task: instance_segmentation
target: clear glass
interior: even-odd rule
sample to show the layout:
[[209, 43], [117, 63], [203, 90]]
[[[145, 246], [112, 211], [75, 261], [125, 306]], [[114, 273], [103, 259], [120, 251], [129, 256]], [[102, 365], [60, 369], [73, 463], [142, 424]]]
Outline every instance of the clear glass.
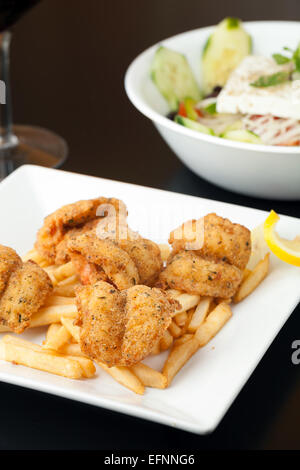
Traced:
[[18, 125], [13, 126], [12, 112], [11, 89], [10, 85], [9, 68], [11, 32], [5, 30], [0, 36], [0, 79], [5, 85], [5, 103], [1, 99], [0, 110], [0, 181], [15, 169], [23, 164], [35, 164], [48, 167], [59, 167], [64, 162], [68, 151], [66, 141], [51, 131], [37, 127]]

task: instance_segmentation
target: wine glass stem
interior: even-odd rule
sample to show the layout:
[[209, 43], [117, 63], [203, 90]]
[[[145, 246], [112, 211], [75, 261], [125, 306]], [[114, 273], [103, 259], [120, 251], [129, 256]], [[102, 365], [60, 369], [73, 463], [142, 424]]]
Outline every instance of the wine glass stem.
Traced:
[[1, 98], [0, 110], [1, 122], [0, 121], [1, 131], [0, 154], [0, 181], [12, 171], [14, 165], [11, 156], [12, 150], [17, 144], [17, 139], [12, 130], [12, 107], [11, 92], [9, 72], [10, 68], [10, 48], [11, 34], [8, 30], [0, 34], [0, 74], [1, 86], [3, 85], [4, 94]]
[[12, 104], [11, 97], [10, 78], [9, 74], [10, 68], [10, 49], [11, 33], [8, 31], [6, 31], [0, 35], [0, 79], [5, 85], [5, 104], [1, 104], [1, 119], [2, 135], [3, 143], [9, 144], [13, 137], [12, 130]]

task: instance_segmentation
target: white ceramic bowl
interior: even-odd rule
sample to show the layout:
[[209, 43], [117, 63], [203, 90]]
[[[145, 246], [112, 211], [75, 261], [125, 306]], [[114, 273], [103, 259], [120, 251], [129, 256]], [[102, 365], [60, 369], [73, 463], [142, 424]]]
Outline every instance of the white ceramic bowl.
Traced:
[[[201, 76], [200, 63], [201, 51], [208, 36], [212, 31], [213, 27], [207, 27], [183, 33], [162, 41], [143, 52], [130, 64], [125, 77], [125, 88], [129, 98], [139, 111], [151, 119], [161, 135], [182, 162], [190, 169], [200, 176], [224, 188], [243, 194], [265, 198], [293, 200], [300, 199], [300, 147], [277, 147], [237, 142], [199, 133], [179, 125], [165, 117], [169, 110], [167, 104], [156, 88], [150, 78], [149, 71], [151, 62], [156, 48], [162, 44], [186, 55], [201, 86]], [[269, 56], [275, 52], [280, 52], [283, 46], [295, 48], [300, 40], [300, 22], [261, 21], [257, 22], [245, 22], [244, 26], [253, 38], [253, 53]]]

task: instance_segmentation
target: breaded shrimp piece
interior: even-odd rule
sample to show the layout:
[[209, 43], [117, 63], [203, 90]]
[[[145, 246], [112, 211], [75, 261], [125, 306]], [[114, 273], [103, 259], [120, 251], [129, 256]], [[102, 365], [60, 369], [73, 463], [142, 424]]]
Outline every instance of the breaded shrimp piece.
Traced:
[[125, 311], [124, 309], [126, 298], [119, 293], [113, 286], [105, 282], [100, 281], [92, 286], [80, 287], [76, 290], [76, 298], [79, 315], [77, 323], [81, 327], [80, 334], [80, 342], [81, 350], [87, 355], [93, 359], [101, 361], [110, 366], [121, 362], [121, 346], [125, 329]]
[[175, 304], [170, 302], [166, 294], [160, 289], [140, 285], [131, 288], [126, 291], [126, 326], [122, 346], [122, 359], [120, 365], [132, 365], [139, 362], [149, 355], [155, 345], [161, 338], [166, 330], [170, 325], [172, 316], [175, 310]]
[[96, 233], [97, 225], [99, 222], [98, 218], [84, 224], [82, 227], [71, 229], [65, 234], [62, 240], [56, 247], [56, 251], [55, 264], [60, 265], [70, 261], [70, 254], [68, 250], [68, 240], [72, 237], [85, 233]]
[[50, 279], [45, 271], [34, 262], [30, 260], [21, 265], [11, 274], [7, 287], [0, 300], [0, 323], [8, 327], [17, 333], [22, 333], [29, 325], [32, 315], [38, 311], [40, 307], [44, 304], [46, 299], [51, 292], [53, 287]]
[[16, 251], [9, 247], [4, 246], [0, 244], [0, 297], [5, 290], [11, 275], [16, 269], [22, 265], [22, 261], [16, 252]]
[[105, 239], [103, 240], [94, 235], [88, 234], [83, 234], [76, 237], [71, 237], [68, 243], [68, 247], [69, 251], [83, 255], [87, 261], [101, 267], [105, 273], [109, 281], [120, 290], [128, 288], [139, 283], [139, 274], [136, 266], [130, 256], [113, 241]]
[[[194, 252], [203, 257], [217, 262], [220, 260], [226, 262], [243, 270], [247, 265], [251, 252], [251, 233], [247, 228], [241, 225], [233, 223], [229, 220], [221, 217], [211, 212], [202, 219], [189, 221], [184, 228], [185, 224], [170, 233], [169, 243], [172, 244], [172, 251], [171, 256], [185, 249], [190, 249], [189, 245], [196, 241], [203, 242], [202, 246], [198, 248], [191, 245]], [[198, 233], [204, 229], [204, 238], [202, 238], [203, 233]]]
[[103, 362], [109, 366], [126, 366], [134, 364], [144, 359], [151, 351], [171, 322], [171, 317], [175, 310], [179, 306], [178, 302], [169, 300], [166, 294], [159, 289], [139, 285], [120, 292], [113, 288], [110, 284], [100, 281], [93, 285], [79, 288], [76, 293], [79, 316], [77, 323], [81, 326], [80, 335], [80, 345], [83, 352], [96, 361]]
[[[122, 257], [132, 270], [134, 265], [138, 274], [138, 282], [145, 285], [152, 286], [157, 279], [163, 265], [159, 248], [154, 242], [144, 239], [136, 234], [134, 239], [110, 239], [107, 232], [105, 232], [99, 243], [95, 242], [97, 246], [110, 247], [110, 254], [113, 249], [116, 254], [110, 259], [113, 264], [117, 258], [117, 264]], [[71, 236], [67, 235], [67, 242], [69, 251], [69, 255], [75, 267], [76, 272], [80, 275], [81, 280], [83, 284], [93, 283], [99, 280], [105, 280], [112, 279], [107, 270], [102, 267], [102, 261], [98, 261], [97, 265], [92, 262], [83, 256], [83, 251], [78, 249], [73, 249], [77, 235], [75, 232], [75, 236]], [[94, 233], [89, 232], [88, 235], [94, 238], [98, 238]], [[107, 272], [107, 277], [103, 276], [104, 272]], [[131, 261], [127, 260], [129, 255]], [[122, 256], [121, 251], [124, 252]], [[118, 287], [122, 290], [122, 287]]]
[[114, 241], [118, 243], [122, 240], [128, 240], [132, 241], [142, 238], [137, 232], [132, 230], [128, 225], [127, 220], [121, 216], [118, 218], [107, 217], [100, 220], [97, 226], [96, 231], [96, 235], [101, 239], [108, 239]]
[[130, 257], [134, 262], [138, 270], [140, 279], [140, 283], [149, 286], [153, 286], [159, 275], [162, 269], [163, 265], [161, 254], [160, 250], [157, 244], [147, 239], [139, 238], [135, 240], [120, 240], [118, 244], [121, 248], [127, 252]]
[[102, 214], [99, 214], [99, 218], [104, 217], [112, 211], [116, 214], [127, 214], [126, 208], [123, 202], [114, 198], [108, 198], [100, 197], [95, 199], [79, 201], [62, 207], [45, 218], [44, 224], [38, 233], [35, 247], [40, 254], [50, 262], [54, 263], [56, 258], [56, 247], [63, 239], [65, 235], [69, 230], [82, 227], [85, 224], [97, 218], [97, 211], [101, 206], [103, 209]]
[[84, 256], [78, 253], [73, 252], [69, 252], [72, 263], [77, 274], [78, 274], [83, 285], [92, 284], [96, 283], [96, 282], [101, 280], [103, 281], [107, 281], [107, 276], [103, 270], [100, 266], [93, 263], [88, 262]]
[[242, 272], [236, 267], [223, 262], [216, 263], [212, 261], [204, 259], [196, 254], [192, 251], [181, 251], [174, 256], [160, 275], [159, 280], [157, 285], [162, 288], [173, 288], [182, 290], [188, 293], [214, 297], [229, 298], [234, 295], [242, 279]]
[[140, 278], [140, 283], [145, 285], [152, 286], [157, 279], [162, 267], [162, 262], [161, 255], [158, 245], [147, 239], [142, 238], [138, 233], [131, 230], [125, 220], [121, 221], [119, 224], [111, 223], [109, 217], [98, 225], [96, 232], [97, 236], [102, 239], [108, 239], [116, 242], [119, 247], [126, 251], [135, 264], [138, 270]]

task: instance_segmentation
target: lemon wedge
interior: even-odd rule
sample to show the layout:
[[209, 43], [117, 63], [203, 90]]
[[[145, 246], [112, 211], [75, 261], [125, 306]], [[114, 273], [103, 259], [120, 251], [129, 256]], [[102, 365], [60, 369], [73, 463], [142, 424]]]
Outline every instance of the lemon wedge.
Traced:
[[264, 238], [268, 246], [273, 253], [279, 258], [285, 262], [300, 267], [300, 236], [298, 236], [293, 240], [288, 240], [283, 238], [279, 236], [275, 230], [276, 225], [280, 218], [276, 212], [272, 210], [269, 215], [265, 221], [263, 226], [263, 230]]
[[265, 240], [264, 235], [264, 229], [263, 223], [251, 230], [251, 255], [247, 264], [246, 269], [253, 270], [258, 263], [264, 258], [266, 254], [270, 252], [270, 250]]

